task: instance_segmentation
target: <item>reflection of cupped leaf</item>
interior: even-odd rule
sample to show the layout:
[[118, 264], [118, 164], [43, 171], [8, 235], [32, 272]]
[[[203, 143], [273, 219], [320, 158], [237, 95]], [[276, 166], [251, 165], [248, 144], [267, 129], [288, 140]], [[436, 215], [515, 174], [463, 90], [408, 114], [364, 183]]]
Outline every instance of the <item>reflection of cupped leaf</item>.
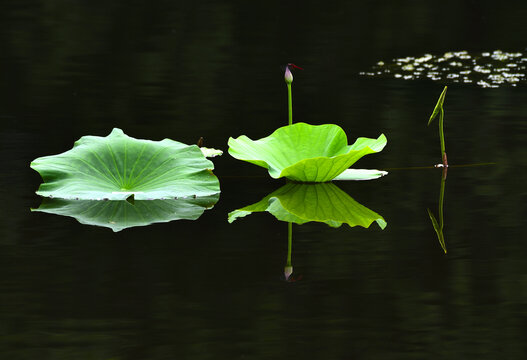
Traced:
[[38, 158], [31, 163], [31, 167], [40, 173], [44, 181], [37, 192], [40, 196], [68, 199], [95, 200], [123, 200], [132, 195], [137, 200], [168, 199], [177, 197], [206, 196], [219, 193], [219, 181], [212, 173], [213, 163], [207, 159], [196, 145], [191, 146], [168, 139], [160, 141], [141, 140], [129, 137], [119, 129], [114, 129], [108, 137], [85, 136], [78, 140], [72, 149], [61, 154]]
[[289, 183], [270, 194], [257, 203], [229, 213], [228, 219], [231, 223], [238, 218], [254, 212], [261, 212], [266, 211], [274, 215], [278, 220], [300, 224], [312, 221], [325, 223], [333, 227], [338, 227], [346, 222], [350, 227], [359, 226], [368, 228], [374, 220], [383, 230], [387, 224], [382, 216], [360, 204], [332, 183], [316, 184], [307, 184]]
[[219, 193], [207, 197], [161, 200], [135, 200], [133, 205], [127, 201], [106, 201], [53, 199], [45, 198], [39, 208], [31, 210], [72, 217], [82, 224], [100, 226], [110, 228], [116, 232], [130, 227], [145, 226], [154, 223], [167, 222], [175, 220], [195, 220], [201, 216], [205, 209], [211, 208], [219, 199]]
[[301, 182], [325, 182], [330, 181], [336, 177], [365, 155], [381, 151], [387, 143], [386, 137], [382, 134], [378, 139], [358, 138], [353, 145], [348, 145], [345, 132], [337, 125], [329, 124], [316, 126], [303, 123], [297, 123], [290, 126], [281, 127], [267, 137], [254, 141], [245, 136], [241, 136], [236, 139], [229, 138], [229, 153], [237, 159], [249, 162], [268, 169], [269, 174], [274, 178], [284, 177]]

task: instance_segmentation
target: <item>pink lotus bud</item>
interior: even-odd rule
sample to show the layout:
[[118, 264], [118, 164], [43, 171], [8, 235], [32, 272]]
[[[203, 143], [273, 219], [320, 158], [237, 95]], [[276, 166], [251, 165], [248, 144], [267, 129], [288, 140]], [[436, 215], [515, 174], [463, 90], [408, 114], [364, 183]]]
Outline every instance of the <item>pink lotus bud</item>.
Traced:
[[286, 66], [284, 78], [285, 78], [285, 82], [288, 84], [291, 84], [293, 80], [293, 76], [291, 70], [290, 72], [289, 66]]
[[284, 74], [285, 81], [287, 84], [291, 84], [293, 81], [293, 76], [291, 70], [292, 69], [299, 69], [303, 70], [302, 68], [295, 65], [296, 64], [289, 63], [286, 65], [285, 72], [285, 76]]

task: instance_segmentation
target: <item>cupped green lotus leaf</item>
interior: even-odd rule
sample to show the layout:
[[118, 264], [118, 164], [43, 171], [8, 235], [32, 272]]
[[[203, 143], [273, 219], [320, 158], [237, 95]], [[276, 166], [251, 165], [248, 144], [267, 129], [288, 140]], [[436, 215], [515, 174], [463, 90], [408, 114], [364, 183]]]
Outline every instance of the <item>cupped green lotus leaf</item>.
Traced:
[[281, 221], [303, 224], [312, 221], [325, 223], [332, 227], [340, 227], [344, 222], [351, 227], [360, 226], [368, 228], [374, 220], [383, 230], [387, 224], [382, 216], [360, 204], [339, 188], [334, 183], [312, 184], [289, 183], [270, 194], [257, 203], [231, 212], [227, 217], [230, 224], [238, 218], [246, 216], [254, 212], [260, 212], [267, 211]]
[[196, 197], [209, 196], [220, 192], [219, 181], [212, 172], [213, 163], [205, 158], [197, 145], [188, 145], [168, 139], [157, 141], [135, 139], [124, 134], [122, 130], [115, 128], [107, 137], [85, 136], [78, 140], [72, 149], [61, 154], [37, 158], [29, 165], [39, 173], [44, 181], [40, 186], [36, 194], [46, 197], [79, 200], [123, 200], [131, 197], [137, 200], [172, 199], [178, 197]]
[[44, 198], [40, 207], [31, 211], [44, 212], [59, 215], [72, 217], [82, 224], [98, 226], [110, 228], [115, 232], [132, 227], [149, 225], [154, 223], [167, 222], [175, 220], [197, 220], [206, 209], [211, 209], [219, 199], [219, 194], [209, 196], [194, 198], [159, 200], [136, 200], [132, 203], [127, 201], [68, 200]]
[[347, 137], [344, 131], [337, 125], [329, 124], [316, 126], [304, 123], [297, 123], [292, 125], [279, 128], [269, 136], [255, 141], [243, 135], [236, 139], [230, 138], [228, 142], [230, 155], [237, 159], [249, 162], [268, 169], [269, 174], [274, 178], [285, 177], [295, 181], [304, 182], [325, 182], [330, 181], [336, 177], [365, 155], [381, 151], [387, 143], [386, 137], [382, 134], [377, 139], [359, 138], [351, 145], [347, 145]]

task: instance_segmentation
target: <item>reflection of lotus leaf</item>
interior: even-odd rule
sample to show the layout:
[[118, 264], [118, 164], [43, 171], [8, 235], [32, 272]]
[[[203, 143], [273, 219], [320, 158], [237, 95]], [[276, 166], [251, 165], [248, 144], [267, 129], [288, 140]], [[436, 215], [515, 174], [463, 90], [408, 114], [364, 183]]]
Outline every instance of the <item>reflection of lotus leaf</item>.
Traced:
[[279, 128], [269, 136], [258, 140], [254, 141], [245, 136], [241, 136], [237, 139], [229, 138], [229, 153], [237, 159], [249, 162], [268, 169], [270, 175], [274, 178], [286, 177], [292, 180], [303, 182], [325, 182], [330, 181], [336, 177], [365, 155], [382, 151], [387, 141], [383, 134], [378, 139], [358, 138], [353, 145], [348, 145], [345, 132], [337, 125], [329, 124], [316, 126], [303, 123], [296, 124]]
[[61, 154], [38, 158], [31, 163], [31, 167], [40, 173], [44, 181], [37, 192], [41, 196], [67, 199], [96, 200], [123, 200], [133, 195], [136, 200], [168, 199], [177, 197], [206, 196], [219, 193], [219, 181], [212, 173], [213, 163], [206, 159], [196, 145], [191, 146], [167, 139], [160, 141], [140, 140], [129, 137], [119, 129], [114, 129], [108, 137], [85, 136], [76, 142], [72, 149]]
[[325, 223], [333, 227], [339, 227], [346, 222], [350, 227], [359, 226], [368, 228], [374, 220], [383, 230], [387, 224], [382, 216], [360, 204], [335, 185], [331, 183], [317, 184], [307, 184], [289, 183], [270, 194], [257, 203], [231, 212], [228, 218], [231, 223], [239, 217], [243, 217], [251, 213], [267, 211], [275, 216], [278, 220], [300, 224], [312, 221]]
[[119, 231], [127, 228], [183, 219], [188, 220], [195, 220], [201, 216], [205, 209], [211, 208], [219, 200], [219, 194], [206, 197], [163, 200], [151, 200], [145, 201], [135, 200], [133, 205], [126, 201], [106, 201], [72, 200], [53, 199], [45, 198], [39, 208], [31, 210], [73, 217], [83, 224], [99, 226], [110, 228], [114, 231]]

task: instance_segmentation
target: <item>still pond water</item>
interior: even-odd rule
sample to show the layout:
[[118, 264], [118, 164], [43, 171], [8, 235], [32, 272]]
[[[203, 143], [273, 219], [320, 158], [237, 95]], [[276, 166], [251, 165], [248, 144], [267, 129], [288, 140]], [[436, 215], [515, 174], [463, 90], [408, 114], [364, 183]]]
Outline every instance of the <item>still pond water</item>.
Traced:
[[[503, 2], [447, 1], [440, 4], [336, 2], [331, 8], [315, 2], [252, 5], [239, 1], [195, 5], [164, 1], [140, 5], [122, 1], [93, 3], [28, 0], [0, 4], [1, 69], [0, 102], [2, 173], [0, 184], [0, 359], [407, 359], [438, 358], [467, 359], [523, 359], [527, 354], [527, 246], [525, 242], [527, 135], [527, 87], [521, 76], [515, 86], [483, 87], [470, 83], [360, 75], [382, 61], [460, 51], [476, 54], [498, 50], [525, 54], [527, 4], [517, 5], [513, 11]], [[83, 225], [71, 218], [29, 211], [42, 201], [34, 193], [42, 179], [28, 165], [34, 158], [68, 150], [79, 137], [89, 134], [105, 136], [117, 126], [133, 137], [160, 140], [166, 137], [191, 144], [204, 137], [206, 146], [226, 150], [228, 136], [264, 137], [287, 122], [286, 91], [280, 66], [292, 60], [306, 69], [296, 73], [293, 88], [295, 121], [339, 124], [350, 137], [387, 135], [388, 144], [383, 152], [361, 159], [356, 166], [388, 170], [388, 176], [369, 182], [340, 182], [336, 185], [359, 203], [380, 214], [388, 222], [384, 231], [374, 223], [367, 229], [345, 225], [335, 229], [321, 223], [294, 224], [291, 259], [294, 282], [283, 281], [288, 251], [288, 225], [267, 213], [258, 213], [227, 223], [228, 212], [255, 203], [286, 183], [271, 179], [264, 170], [224, 155], [214, 160], [222, 191], [218, 203], [195, 221], [182, 220], [114, 232], [105, 228]], [[431, 166], [441, 160], [436, 125], [425, 126], [443, 85], [450, 85], [445, 104], [446, 147], [451, 165], [491, 163], [486, 165], [450, 167], [444, 187], [444, 253], [426, 209], [438, 216], [442, 174]]]

